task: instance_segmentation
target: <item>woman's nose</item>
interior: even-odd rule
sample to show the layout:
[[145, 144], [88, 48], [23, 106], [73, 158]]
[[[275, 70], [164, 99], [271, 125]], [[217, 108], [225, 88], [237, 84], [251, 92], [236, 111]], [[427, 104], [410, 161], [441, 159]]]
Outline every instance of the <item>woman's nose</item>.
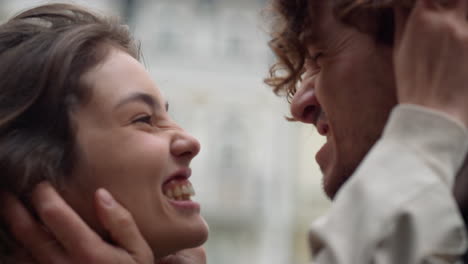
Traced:
[[182, 130], [175, 135], [171, 143], [171, 154], [179, 158], [185, 158], [189, 160], [189, 161], [195, 157], [199, 152], [201, 147], [199, 142], [197, 139], [186, 132]]
[[315, 118], [316, 120], [317, 113], [320, 109], [320, 105], [316, 97], [314, 88], [309, 87], [303, 87], [297, 91], [294, 96], [291, 102], [290, 109], [292, 115], [295, 120], [305, 123], [315, 123]]

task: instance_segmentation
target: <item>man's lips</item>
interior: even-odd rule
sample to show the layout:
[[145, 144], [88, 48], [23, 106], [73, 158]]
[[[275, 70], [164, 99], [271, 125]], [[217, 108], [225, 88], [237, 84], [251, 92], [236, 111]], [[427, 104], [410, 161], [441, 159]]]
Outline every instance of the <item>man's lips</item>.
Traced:
[[325, 120], [321, 119], [320, 118], [316, 124], [316, 126], [317, 130], [320, 135], [325, 136], [327, 135], [329, 131], [329, 126], [328, 124]]
[[320, 149], [316, 154], [315, 158], [317, 163], [322, 171], [322, 173], [325, 169], [329, 161], [331, 148], [331, 144], [328, 140]]
[[309, 105], [305, 110], [306, 117], [316, 128], [318, 133], [323, 136], [327, 136], [327, 141], [316, 154], [316, 161], [322, 170], [322, 172], [328, 162], [330, 155], [331, 148], [330, 144], [328, 140], [329, 136], [330, 128], [327, 117], [316, 96], [314, 95], [313, 99], [315, 99], [314, 104]]
[[316, 121], [314, 124], [319, 134], [326, 137], [327, 139], [326, 143], [320, 148], [316, 155], [316, 161], [323, 172], [329, 162], [330, 156], [331, 147], [330, 142], [330, 125], [329, 125], [327, 117], [324, 111], [320, 108]]
[[329, 131], [329, 126], [327, 117], [325, 113], [321, 107], [318, 107], [316, 116], [313, 123], [317, 129], [318, 133], [323, 136], [327, 136], [327, 135]]

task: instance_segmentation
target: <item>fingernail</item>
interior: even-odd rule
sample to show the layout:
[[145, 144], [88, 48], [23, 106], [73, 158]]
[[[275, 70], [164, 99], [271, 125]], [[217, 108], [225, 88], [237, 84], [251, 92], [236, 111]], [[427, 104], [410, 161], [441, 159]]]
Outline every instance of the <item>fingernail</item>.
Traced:
[[110, 193], [106, 190], [101, 188], [97, 192], [98, 197], [100, 201], [104, 206], [109, 207], [109, 208], [114, 206], [115, 205], [115, 201]]

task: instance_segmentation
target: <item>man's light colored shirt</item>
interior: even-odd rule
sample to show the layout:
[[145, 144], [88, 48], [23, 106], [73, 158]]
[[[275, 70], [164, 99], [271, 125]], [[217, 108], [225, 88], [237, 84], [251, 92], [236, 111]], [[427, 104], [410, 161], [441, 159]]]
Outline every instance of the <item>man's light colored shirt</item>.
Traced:
[[329, 212], [323, 217], [313, 223], [309, 237], [314, 263], [358, 264], [369, 263], [381, 264], [456, 263], [467, 248], [466, 230], [451, 191], [453, 186], [456, 173], [461, 166], [468, 148], [468, 131], [463, 125], [443, 114], [413, 105], [399, 105], [393, 111], [381, 138], [374, 146], [353, 175], [341, 189], [337, 195]]

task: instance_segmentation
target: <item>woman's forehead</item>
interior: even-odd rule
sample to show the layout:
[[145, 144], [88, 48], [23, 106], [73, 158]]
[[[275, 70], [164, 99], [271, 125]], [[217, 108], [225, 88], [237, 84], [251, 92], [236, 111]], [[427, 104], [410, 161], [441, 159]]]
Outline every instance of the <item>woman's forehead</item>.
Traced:
[[165, 105], [165, 101], [161, 92], [154, 81], [152, 80], [150, 75], [141, 63], [125, 52], [116, 50], [109, 53], [105, 60], [97, 67], [85, 74], [84, 80], [92, 90], [94, 100], [100, 101], [104, 100], [109, 101], [120, 101], [124, 97], [128, 97], [133, 94], [145, 94], [154, 99], [159, 104]]

